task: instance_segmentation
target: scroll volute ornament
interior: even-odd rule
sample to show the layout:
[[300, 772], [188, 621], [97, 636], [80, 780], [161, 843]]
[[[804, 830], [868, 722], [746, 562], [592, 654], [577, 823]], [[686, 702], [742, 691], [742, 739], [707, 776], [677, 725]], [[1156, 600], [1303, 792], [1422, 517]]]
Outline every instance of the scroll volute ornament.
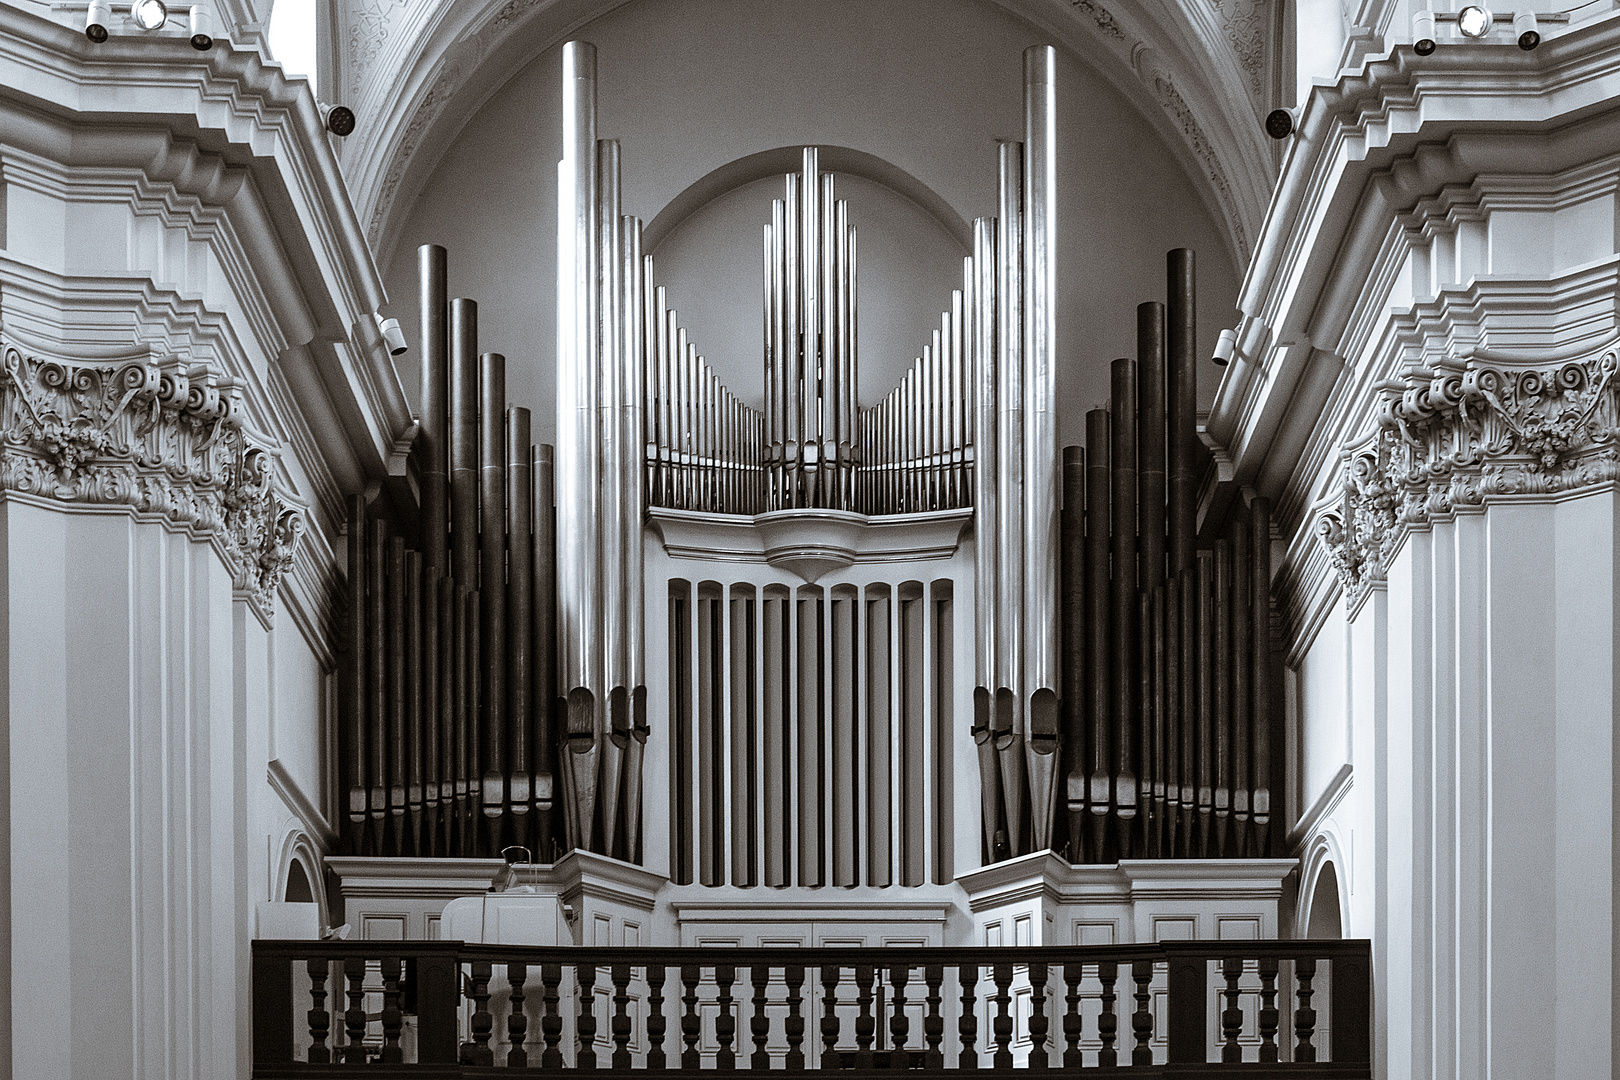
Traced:
[[234, 586], [268, 616], [281, 577], [291, 565], [303, 527], [303, 512], [282, 493], [274, 481], [275, 450], [251, 442], [244, 430], [241, 388], [230, 378], [213, 374], [207, 366], [154, 362], [147, 356], [83, 362], [30, 355], [14, 343], [0, 339], [0, 489], [63, 502], [126, 506], [220, 540], [233, 573]]
[[1381, 580], [1406, 528], [1498, 496], [1565, 493], [1620, 478], [1620, 409], [1614, 376], [1620, 361], [1620, 347], [1613, 343], [1591, 355], [1548, 365], [1488, 364], [1473, 356], [1410, 368], [1402, 378], [1377, 385], [1381, 404], [1375, 429], [1343, 451], [1338, 493], [1317, 508], [1316, 530], [1339, 574], [1349, 602], [1355, 603], [1371, 582]]

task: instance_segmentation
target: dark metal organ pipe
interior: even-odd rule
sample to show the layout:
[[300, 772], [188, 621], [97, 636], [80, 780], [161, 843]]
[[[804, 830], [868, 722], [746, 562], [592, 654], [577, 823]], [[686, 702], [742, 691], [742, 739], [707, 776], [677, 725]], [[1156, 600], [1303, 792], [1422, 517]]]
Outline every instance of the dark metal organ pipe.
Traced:
[[[977, 758], [984, 858], [995, 860], [1053, 846], [1077, 861], [1267, 854], [1278, 698], [1270, 643], [1270, 506], [1238, 497], [1224, 522], [1203, 523], [1214, 546], [1199, 551], [1195, 292], [1191, 251], [1170, 253], [1166, 300], [1137, 307], [1137, 357], [1113, 362], [1109, 405], [1086, 415], [1086, 449], [1055, 442], [1054, 54], [1040, 47], [1025, 55], [1025, 140], [1001, 145], [997, 217], [977, 220], [961, 283], [900, 384], [867, 409], [857, 398], [856, 232], [810, 147], [763, 231], [763, 407], [755, 411], [721, 383], [654, 282], [637, 220], [620, 214], [618, 144], [595, 138], [594, 52], [573, 42], [565, 47], [565, 150], [560, 164], [557, 448], [531, 446], [528, 411], [505, 405], [503, 358], [478, 351], [477, 304], [447, 297], [444, 249], [421, 249], [422, 417], [415, 461], [422, 502], [417, 521], [393, 524], [360, 496], [350, 501], [339, 745], [348, 850], [386, 855], [487, 856], [515, 843], [543, 861], [576, 846], [639, 862], [643, 847], [642, 766], [655, 722], [646, 711], [642, 522], [647, 509], [747, 516], [805, 509], [874, 515], [973, 513], [976, 632], [971, 727]], [[833, 653], [907, 668], [897, 708], [834, 660], [826, 687], [768, 669], [740, 684], [704, 670], [672, 671], [672, 726], [684, 732], [724, 732], [744, 757], [688, 761], [692, 747], [675, 747], [671, 799], [699, 833], [676, 857], [677, 877], [782, 884], [797, 871], [806, 883], [914, 883], [938, 858], [902, 811], [890, 830], [872, 770], [918, 785], [912, 763], [888, 744], [841, 745], [853, 694], [901, 732], [921, 724], [922, 604], [909, 592], [792, 594], [695, 583], [667, 599], [675, 637], [731, 635], [708, 652], [752, 673], [754, 626], [787, 668], [808, 670], [823, 627]], [[791, 851], [778, 816], [826, 795], [784, 769], [820, 756], [834, 807]], [[757, 756], [773, 765], [730, 811], [700, 804]], [[788, 719], [810, 715], [827, 739], [804, 727], [788, 752]], [[731, 859], [710, 849], [708, 834], [732, 836]]]

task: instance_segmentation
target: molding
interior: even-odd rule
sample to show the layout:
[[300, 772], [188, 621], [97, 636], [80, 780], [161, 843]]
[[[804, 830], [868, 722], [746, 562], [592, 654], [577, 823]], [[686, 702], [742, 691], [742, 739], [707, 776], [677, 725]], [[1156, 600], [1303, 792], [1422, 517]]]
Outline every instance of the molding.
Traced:
[[326, 868], [339, 876], [341, 894], [347, 899], [446, 899], [489, 892], [497, 874], [508, 866], [503, 859], [465, 859], [343, 856], [329, 855], [324, 859]]
[[[1386, 318], [1387, 308], [1430, 304], [1429, 290], [1414, 283], [1411, 297], [1367, 295], [1387, 285], [1393, 291], [1408, 257], [1434, 245], [1441, 262], [1413, 264], [1413, 278], [1432, 273], [1436, 288], [1467, 290], [1487, 268], [1470, 266], [1471, 249], [1455, 237], [1482, 229], [1479, 213], [1525, 203], [1552, 210], [1603, 184], [1605, 174], [1620, 125], [1620, 13], [1611, 12], [1551, 37], [1533, 54], [1509, 48], [1447, 48], [1422, 58], [1401, 45], [1328, 84], [1317, 83], [1305, 107], [1239, 299], [1239, 350], [1218, 390], [1209, 429], [1227, 437], [1239, 475], [1282, 506], [1285, 487], [1300, 473], [1300, 455], [1323, 428], [1333, 386], [1315, 366], [1356, 342], [1373, 340], [1361, 325]], [[1568, 267], [1515, 273], [1525, 280], [1568, 274]], [[1498, 178], [1527, 173], [1556, 179], [1509, 182]], [[1361, 357], [1343, 357], [1353, 371]]]
[[1152, 900], [1195, 900], [1212, 898], [1277, 900], [1281, 895], [1283, 881], [1298, 868], [1298, 859], [1123, 860], [1114, 864], [1072, 865], [1048, 851], [1027, 855], [962, 875], [957, 880], [968, 893], [969, 909], [975, 913], [1038, 898], [1067, 905], [1111, 902], [1132, 904]]
[[[970, 509], [872, 517], [850, 512], [787, 510], [752, 516], [718, 514], [650, 507], [648, 520], [670, 557], [711, 562], [783, 565], [811, 582], [832, 565], [885, 564], [948, 559], [955, 554], [973, 515]], [[829, 566], [798, 566], [799, 562], [818, 560]]]
[[1303, 858], [1305, 843], [1326, 818], [1330, 816], [1353, 786], [1353, 766], [1349, 763], [1343, 763], [1322, 793], [1288, 832], [1285, 841], [1287, 849]]
[[1476, 354], [1407, 369], [1402, 379], [1380, 383], [1381, 404], [1377, 426], [1368, 437], [1344, 449], [1339, 492], [1316, 509], [1315, 532], [1327, 550], [1352, 608], [1369, 588], [1383, 578], [1408, 529], [1503, 496], [1560, 496], [1620, 481], [1620, 342], [1619, 338], [1596, 353], [1554, 364], [1483, 363]]
[[304, 832], [319, 842], [321, 851], [329, 850], [336, 844], [338, 837], [336, 830], [329, 825], [313, 800], [305, 793], [278, 757], [270, 760], [267, 765], [267, 780], [271, 788], [298, 820]]
[[148, 352], [99, 363], [30, 355], [0, 337], [0, 490], [79, 504], [124, 505], [221, 540], [234, 585], [268, 622], [282, 575], [291, 567], [304, 525], [303, 510], [279, 489], [272, 476], [276, 450], [254, 444], [243, 429], [240, 387], [234, 380], [214, 376], [205, 366], [153, 362]]

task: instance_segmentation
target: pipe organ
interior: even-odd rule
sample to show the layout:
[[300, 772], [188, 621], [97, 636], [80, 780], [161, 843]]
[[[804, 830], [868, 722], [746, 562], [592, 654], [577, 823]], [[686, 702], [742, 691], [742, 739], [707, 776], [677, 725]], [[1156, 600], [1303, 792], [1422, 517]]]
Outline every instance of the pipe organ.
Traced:
[[[638, 220], [621, 213], [618, 143], [596, 137], [594, 49], [576, 41], [564, 47], [564, 150], [559, 166], [556, 446], [531, 446], [529, 412], [504, 402], [504, 358], [477, 350], [477, 304], [446, 299], [444, 249], [422, 248], [423, 411], [415, 451], [421, 508], [397, 521], [351, 498], [340, 742], [348, 849], [369, 854], [470, 855], [521, 844], [540, 862], [577, 847], [635, 862], [665, 843], [673, 882], [714, 886], [909, 886], [949, 882], [958, 870], [1051, 847], [1078, 862], [1267, 854], [1274, 752], [1268, 504], [1240, 497], [1199, 535], [1193, 257], [1170, 252], [1167, 299], [1137, 309], [1137, 357], [1112, 362], [1110, 402], [1086, 414], [1084, 446], [1058, 447], [1055, 367], [1084, 348], [1056, 338], [1056, 54], [1047, 46], [1024, 54], [1025, 138], [1000, 146], [996, 215], [977, 219], [961, 282], [901, 384], [860, 405], [856, 230], [811, 147], [763, 223], [763, 407], [720, 383], [655, 279]], [[719, 555], [669, 542], [674, 529], [935, 531], [947, 539], [793, 564]], [[649, 835], [648, 791], [668, 796], [666, 828]], [[651, 558], [646, 536], [663, 538], [669, 558]]]

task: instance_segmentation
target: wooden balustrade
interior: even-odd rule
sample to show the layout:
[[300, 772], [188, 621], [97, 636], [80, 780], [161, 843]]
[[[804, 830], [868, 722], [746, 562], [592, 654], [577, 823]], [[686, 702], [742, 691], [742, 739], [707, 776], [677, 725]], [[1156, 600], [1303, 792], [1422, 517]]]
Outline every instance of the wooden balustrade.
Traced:
[[[381, 1079], [582, 1071], [610, 1074], [753, 1070], [837, 1070], [849, 1076], [876, 1071], [1081, 1070], [1098, 1075], [1228, 1078], [1259, 1076], [1371, 1078], [1371, 946], [1365, 941], [1197, 941], [1137, 945], [1027, 948], [743, 949], [523, 947], [444, 942], [254, 941], [252, 957], [254, 1080], [363, 1075]], [[666, 1055], [665, 1039], [672, 1011], [681, 1046]], [[804, 1037], [811, 1016], [819, 1020], [819, 1041]]]

